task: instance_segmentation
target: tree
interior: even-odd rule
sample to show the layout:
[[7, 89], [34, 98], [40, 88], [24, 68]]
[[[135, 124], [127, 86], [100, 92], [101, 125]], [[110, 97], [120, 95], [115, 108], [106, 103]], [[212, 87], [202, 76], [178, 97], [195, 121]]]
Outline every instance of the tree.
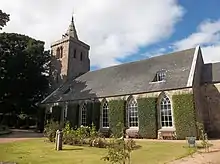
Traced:
[[0, 11], [0, 30], [3, 28], [10, 19], [9, 16], [11, 15], [4, 13], [1, 9]]
[[50, 56], [49, 51], [44, 51], [44, 42], [34, 39], [24, 35], [13, 33], [0, 33], [0, 113], [9, 113], [13, 112], [17, 114], [23, 113], [30, 114], [34, 112], [32, 109], [36, 108], [36, 104], [44, 98], [49, 85], [48, 84], [48, 78], [45, 72], [48, 72], [49, 68], [48, 64], [50, 60]]

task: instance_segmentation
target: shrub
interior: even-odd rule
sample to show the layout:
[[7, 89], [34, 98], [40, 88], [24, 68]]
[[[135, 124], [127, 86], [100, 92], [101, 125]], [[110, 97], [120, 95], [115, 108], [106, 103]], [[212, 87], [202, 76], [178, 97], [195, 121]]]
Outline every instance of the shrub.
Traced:
[[177, 138], [180, 139], [185, 139], [186, 137], [193, 136], [197, 137], [196, 120], [196, 115], [195, 111], [194, 106], [193, 94], [182, 94], [180, 95], [174, 95], [173, 98], [173, 105], [174, 113], [175, 123]]
[[58, 105], [57, 106], [53, 106], [52, 109], [52, 117], [53, 121], [58, 122], [60, 122], [61, 116], [62, 107]]
[[55, 142], [56, 132], [56, 131], [60, 129], [60, 124], [57, 122], [52, 121], [48, 123], [45, 127], [44, 132], [44, 136], [48, 138], [50, 142]]
[[77, 103], [72, 103], [68, 104], [67, 121], [68, 120], [72, 128], [73, 127], [78, 127], [79, 115], [79, 104]]
[[71, 127], [69, 122], [68, 121], [65, 125], [64, 129], [63, 130], [63, 143], [66, 144], [71, 145], [76, 144], [75, 133], [75, 132]]
[[[122, 133], [121, 135], [121, 130], [125, 125], [125, 101], [123, 100], [112, 100], [110, 101], [109, 102], [109, 119], [110, 129], [112, 132], [114, 136], [121, 137]], [[120, 126], [117, 124], [120, 123]]]
[[151, 97], [147, 97], [149, 98], [141, 98], [137, 99], [138, 104], [139, 120], [139, 133], [141, 137], [148, 138], [157, 138], [157, 118], [156, 114], [157, 114], [156, 104], [157, 98]]
[[92, 121], [93, 123], [96, 128], [96, 130], [99, 130], [100, 127], [99, 123], [100, 125], [100, 109], [101, 103], [96, 101], [96, 102], [93, 103], [92, 116]]
[[113, 164], [118, 163], [125, 163], [127, 160], [129, 164], [131, 161], [131, 151], [135, 149], [135, 145], [136, 145], [135, 141], [131, 139], [127, 140], [127, 141], [123, 139], [111, 138], [109, 142], [107, 147], [108, 149], [107, 155], [101, 158], [102, 160], [107, 161]]
[[106, 148], [107, 144], [108, 144], [106, 140], [104, 138], [98, 137], [94, 139], [93, 139], [91, 143], [90, 141], [90, 146], [95, 147], [102, 148]]
[[86, 142], [86, 140], [85, 139], [89, 137], [89, 127], [87, 126], [81, 126], [75, 130], [75, 135], [76, 139], [80, 141], [80, 145], [87, 143]]
[[199, 139], [203, 142], [201, 142], [203, 149], [204, 147], [206, 152], [207, 150], [209, 153], [209, 149], [210, 143], [209, 145], [208, 137], [207, 133], [205, 133], [204, 127], [202, 123], [197, 122], [196, 124], [199, 131]]

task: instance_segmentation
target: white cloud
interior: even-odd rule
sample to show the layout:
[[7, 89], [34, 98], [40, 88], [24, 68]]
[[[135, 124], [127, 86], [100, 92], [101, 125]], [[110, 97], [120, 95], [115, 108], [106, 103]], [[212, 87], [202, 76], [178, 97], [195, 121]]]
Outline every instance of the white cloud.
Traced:
[[201, 45], [202, 48], [204, 61], [205, 63], [220, 62], [220, 20], [215, 21], [207, 20], [203, 22], [198, 26], [197, 31], [186, 38], [181, 40], [174, 43], [174, 49], [176, 50], [180, 50], [189, 48], [194, 47], [198, 45]]
[[167, 38], [173, 33], [175, 24], [179, 21], [184, 13], [183, 8], [177, 4], [176, 0], [138, 0], [134, 1], [120, 0], [98, 0], [94, 1], [90, 0], [55, 0], [51, 1], [39, 0], [21, 0], [17, 1], [13, 0], [0, 0], [1, 8], [4, 11], [11, 14], [11, 20], [8, 25], [4, 30], [8, 32], [16, 32], [26, 34], [46, 42], [47, 47], [49, 47], [50, 43], [60, 38], [62, 34], [66, 31], [71, 19], [70, 16], [74, 8], [76, 28], [77, 28], [79, 38], [87, 43], [91, 46], [90, 56], [91, 60], [91, 64], [100, 67], [104, 67], [112, 65], [119, 64], [117, 59], [126, 57], [132, 53], [137, 52], [140, 46], [147, 46]]
[[153, 51], [147, 52], [146, 52], [140, 55], [148, 58], [159, 56], [164, 54], [167, 50], [166, 48], [160, 48], [158, 49]]

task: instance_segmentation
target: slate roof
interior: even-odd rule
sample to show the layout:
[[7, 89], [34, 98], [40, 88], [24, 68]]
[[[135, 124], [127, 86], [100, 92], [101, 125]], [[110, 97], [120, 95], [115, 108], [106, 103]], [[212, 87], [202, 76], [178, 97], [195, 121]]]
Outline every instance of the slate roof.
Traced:
[[[84, 99], [88, 99], [98, 97], [106, 97], [120, 95], [124, 95], [138, 93], [151, 92], [171, 89], [182, 88], [187, 87], [187, 83], [193, 59], [195, 48], [185, 50], [151, 58], [119, 65], [88, 72], [75, 79], [71, 81], [66, 82], [63, 86], [59, 88], [44, 100], [42, 103], [49, 103], [61, 101], [68, 101]], [[157, 82], [151, 83], [158, 71], [162, 70], [162, 69], [166, 70], [166, 82]], [[70, 86], [71, 90], [66, 94], [63, 93], [67, 91]]]
[[209, 63], [204, 65], [203, 70], [203, 78], [202, 78], [204, 83], [216, 83], [220, 82], [220, 62], [216, 63]]

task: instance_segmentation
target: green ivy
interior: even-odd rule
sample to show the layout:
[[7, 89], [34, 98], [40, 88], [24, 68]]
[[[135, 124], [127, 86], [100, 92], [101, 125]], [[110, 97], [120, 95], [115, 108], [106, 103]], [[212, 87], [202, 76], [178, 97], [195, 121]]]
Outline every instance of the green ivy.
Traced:
[[124, 125], [125, 121], [125, 101], [123, 100], [113, 100], [109, 101], [109, 125], [112, 132], [114, 136], [118, 137], [121, 136], [122, 128], [124, 128], [125, 124]]
[[62, 107], [58, 105], [54, 106], [52, 108], [52, 120], [56, 122], [60, 122], [61, 120], [61, 115]]
[[94, 125], [96, 128], [96, 130], [99, 130], [100, 126], [100, 111], [101, 103], [99, 102], [94, 102], [93, 104], [92, 117], [92, 121]]
[[141, 98], [137, 99], [138, 104], [139, 122], [139, 133], [142, 137], [147, 138], [157, 138], [157, 111], [156, 104], [157, 98], [151, 97], [147, 98]]
[[78, 127], [79, 117], [79, 104], [77, 103], [71, 103], [69, 104], [68, 105], [67, 120], [70, 122], [71, 126], [75, 128], [76, 127]]
[[178, 139], [185, 139], [186, 137], [193, 136], [197, 136], [196, 119], [196, 117], [194, 105], [193, 94], [183, 94], [179, 95], [174, 95], [173, 98], [173, 109], [174, 113], [175, 125], [177, 136]]
[[87, 126], [91, 126], [92, 124], [92, 117], [93, 103], [91, 102], [87, 102], [86, 109], [87, 109], [86, 113], [87, 121], [86, 119]]

